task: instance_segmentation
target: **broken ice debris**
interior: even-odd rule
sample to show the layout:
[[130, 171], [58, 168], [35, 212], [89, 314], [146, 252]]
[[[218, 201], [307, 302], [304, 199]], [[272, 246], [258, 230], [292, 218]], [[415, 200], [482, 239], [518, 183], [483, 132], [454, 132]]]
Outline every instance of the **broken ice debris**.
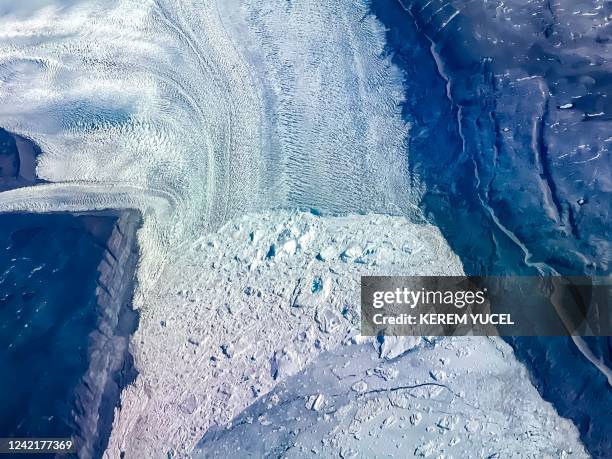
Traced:
[[321, 411], [324, 405], [325, 399], [324, 395], [319, 393], [320, 394], [311, 395], [307, 400], [305, 407], [310, 410], [317, 411]]

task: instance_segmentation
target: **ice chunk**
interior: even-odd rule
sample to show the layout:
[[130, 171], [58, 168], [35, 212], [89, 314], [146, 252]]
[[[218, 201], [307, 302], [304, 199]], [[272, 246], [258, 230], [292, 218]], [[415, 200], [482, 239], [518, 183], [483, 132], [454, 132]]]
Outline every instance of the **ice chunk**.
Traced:
[[395, 337], [397, 336], [385, 336], [380, 347], [380, 356], [386, 359], [393, 359], [413, 349], [421, 343], [421, 337], [403, 336]]

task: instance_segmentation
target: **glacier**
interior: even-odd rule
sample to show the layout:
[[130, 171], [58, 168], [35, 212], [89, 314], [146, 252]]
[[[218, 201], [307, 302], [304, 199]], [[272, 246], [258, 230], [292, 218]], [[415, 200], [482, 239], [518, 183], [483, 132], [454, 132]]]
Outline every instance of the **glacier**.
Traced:
[[322, 355], [317, 363], [285, 381], [242, 413], [226, 428], [210, 429], [193, 453], [196, 458], [233, 457], [339, 457], [343, 458], [380, 457], [589, 457], [583, 449], [575, 445], [575, 428], [566, 420], [557, 417], [552, 406], [542, 402], [520, 365], [506, 358], [510, 347], [497, 338], [486, 339], [463, 337], [432, 341], [392, 359], [381, 358], [375, 346], [354, 344]]
[[[412, 125], [409, 143], [411, 168], [419, 174], [425, 190], [420, 206], [460, 256], [467, 274], [510, 275], [535, 275], [542, 272], [564, 275], [609, 275], [610, 243], [610, 200], [609, 109], [606, 96], [610, 82], [610, 3], [601, 0], [516, 2], [498, 0], [486, 2], [407, 0], [392, 2], [374, 0], [371, 7], [387, 28], [388, 46], [395, 62], [410, 78], [406, 80], [406, 117]], [[554, 402], [561, 415], [572, 419], [579, 426], [583, 440], [593, 457], [605, 457], [610, 448], [607, 432], [612, 404], [610, 385], [610, 337], [572, 341], [560, 338], [516, 338], [510, 341], [529, 369], [544, 398]]]
[[[466, 451], [488, 457], [495, 453], [519, 457], [552, 454], [558, 457], [587, 457], [574, 424], [558, 416], [551, 405], [541, 399], [523, 367], [503, 340], [480, 337], [445, 339], [413, 337], [386, 337], [381, 341], [360, 336], [359, 276], [381, 273], [388, 275], [462, 275], [462, 264], [434, 226], [412, 223], [405, 218], [372, 214], [327, 217], [296, 211], [273, 211], [234, 218], [217, 231], [203, 237], [169, 266], [164, 277], [173, 281], [160, 283], [141, 315], [139, 329], [134, 333], [132, 350], [139, 375], [135, 382], [124, 390], [105, 457], [193, 457], [238, 457], [262, 457], [262, 448], [274, 458], [298, 441], [310, 446], [287, 457], [312, 457], [311, 447], [319, 450], [323, 457], [338, 457], [339, 450], [352, 450], [366, 457], [394, 452], [396, 435], [406, 437], [402, 454], [410, 455], [422, 443], [427, 450], [457, 454]], [[384, 411], [398, 418], [410, 415], [409, 407], [423, 416], [423, 425], [415, 431], [406, 426], [379, 433], [380, 440], [364, 441]], [[307, 415], [314, 406], [334, 411], [323, 399], [342, 398], [336, 415], [317, 424], [309, 435]], [[462, 426], [442, 437], [436, 425], [443, 412]], [[364, 440], [360, 447], [349, 424], [355, 412], [373, 411], [375, 415], [356, 420]], [[382, 373], [401, 371], [393, 380], [379, 386], [380, 377], [366, 373], [382, 366]], [[383, 403], [395, 393], [404, 411], [393, 414]], [[288, 404], [312, 406], [303, 413], [285, 410]], [[402, 387], [422, 384], [421, 393], [403, 393]], [[365, 392], [358, 400], [351, 400], [351, 392]], [[283, 432], [288, 429], [297, 433], [284, 439]], [[254, 419], [244, 432], [244, 418]], [[508, 431], [516, 440], [501, 440]], [[367, 387], [380, 396], [368, 398]], [[442, 445], [454, 438], [452, 448]], [[478, 427], [463, 428], [468, 421]], [[437, 385], [428, 372], [440, 380]], [[416, 406], [408, 406], [413, 397]]]
[[[290, 7], [284, 1], [262, 7], [258, 2], [197, 2], [177, 5], [173, 2], [120, 0], [109, 2], [48, 2], [7, 12], [0, 17], [0, 126], [34, 141], [45, 153], [38, 159], [38, 177], [54, 183], [51, 191], [41, 188], [28, 197], [26, 190], [4, 210], [36, 208], [38, 199], [55, 202], [60, 184], [70, 185], [71, 209], [138, 207], [155, 215], [144, 222], [141, 245], [143, 249], [141, 282], [159, 272], [169, 251], [244, 211], [275, 207], [312, 207], [331, 212], [378, 211], [388, 213], [416, 212], [404, 145], [409, 126], [401, 119], [401, 75], [384, 54], [384, 30], [367, 10], [366, 2], [323, 4], [313, 1]], [[157, 198], [167, 194], [172, 216], [159, 216]], [[283, 35], [290, 14], [292, 37]], [[74, 181], [85, 184], [83, 193], [75, 193]], [[125, 186], [136, 188], [132, 192], [114, 193]], [[300, 49], [305, 42], [313, 48]]]
[[[385, 29], [370, 12], [366, 1], [197, 1], [189, 2], [119, 0], [78, 2], [50, 0], [18, 5], [0, 1], [0, 126], [41, 146], [36, 175], [49, 183], [0, 193], [0, 211], [45, 212], [138, 209], [144, 218], [137, 237], [140, 254], [134, 305], [140, 312], [140, 324], [129, 345], [139, 376], [121, 395], [105, 457], [186, 457], [212, 431], [225, 425], [279, 384], [317, 366], [320, 353], [353, 352], [351, 346], [364, 346], [380, 358], [426, 359], [425, 339], [369, 342], [358, 335], [357, 285], [360, 273], [439, 275], [463, 273], [462, 264], [436, 228], [424, 223], [417, 206], [422, 188], [417, 175], [411, 173], [407, 145], [411, 126], [402, 118], [403, 76], [385, 51]], [[537, 431], [555, 440], [563, 430], [564, 454], [585, 455], [576, 430], [536, 395], [510, 350], [499, 342], [474, 337], [471, 341], [485, 361], [506, 361], [498, 367], [527, 396], [526, 407], [547, 412], [544, 420], [536, 416]], [[516, 411], [496, 411], [506, 424], [532, 432]], [[474, 387], [467, 383], [471, 370], [457, 363], [461, 389], [474, 398]], [[483, 371], [481, 389], [495, 383], [497, 376]], [[485, 434], [474, 441], [482, 447], [488, 440]], [[492, 410], [497, 399], [491, 397], [486, 406]]]

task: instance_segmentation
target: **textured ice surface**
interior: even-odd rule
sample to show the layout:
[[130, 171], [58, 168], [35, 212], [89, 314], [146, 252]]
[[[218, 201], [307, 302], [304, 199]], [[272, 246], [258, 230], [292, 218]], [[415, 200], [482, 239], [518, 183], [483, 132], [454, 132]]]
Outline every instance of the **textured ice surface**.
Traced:
[[265, 112], [272, 115], [262, 119], [264, 126], [262, 137], [268, 158], [274, 163], [274, 167], [266, 171], [265, 184], [273, 188], [266, 197], [275, 206], [282, 202], [342, 212], [370, 209], [395, 213], [409, 209], [410, 201], [406, 186], [408, 177], [407, 156], [404, 146], [407, 128], [401, 117], [402, 88], [400, 72], [384, 54], [384, 29], [370, 12], [368, 2], [324, 2], [316, 0], [289, 2], [285, 0], [250, 0], [244, 1], [230, 0], [219, 2], [222, 17], [240, 39], [235, 41], [255, 70], [254, 76]]
[[0, 211], [76, 211], [113, 208], [137, 208], [143, 212], [143, 226], [138, 235], [142, 254], [134, 303], [142, 312], [142, 324], [134, 339], [133, 350], [141, 377], [123, 396], [122, 409], [116, 419], [108, 456], [115, 458], [125, 449], [130, 457], [159, 457], [165, 450], [189, 451], [212, 423], [228, 421], [273, 384], [300, 370], [313, 356], [355, 332], [357, 279], [360, 272], [455, 274], [462, 272], [458, 261], [435, 230], [388, 217], [360, 217], [325, 220], [309, 215], [264, 216], [242, 224], [248, 231], [226, 226], [219, 242], [204, 240], [194, 247], [193, 241], [244, 211], [288, 207], [314, 207], [325, 213], [358, 212], [410, 213], [415, 203], [410, 190], [405, 141], [409, 127], [401, 119], [402, 88], [399, 74], [383, 53], [384, 31], [367, 11], [365, 1], [280, 3], [264, 8], [257, 2], [181, 2], [116, 0], [73, 2], [53, 0], [12, 6], [0, 4], [0, 125], [41, 145], [37, 175], [54, 183], [2, 193]]
[[[242, 211], [271, 207], [314, 207], [330, 211], [407, 212], [415, 202], [410, 198], [404, 142], [408, 131], [398, 107], [402, 99], [400, 76], [383, 54], [384, 30], [367, 11], [366, 2], [274, 2], [262, 6], [259, 2], [211, 1], [186, 2], [125, 0], [68, 2], [58, 0], [16, 8], [3, 7], [0, 17], [0, 126], [34, 140], [45, 153], [39, 158], [38, 173], [41, 178], [58, 183], [79, 181], [91, 185], [79, 193], [79, 187], [69, 188], [70, 208], [135, 207], [155, 212], [159, 195], [167, 196], [173, 215], [145, 219], [140, 242], [143, 252], [141, 284], [161, 265], [169, 250]], [[36, 208], [43, 199], [45, 210], [53, 209], [58, 188], [22, 192], [7, 208]], [[109, 186], [134, 188], [126, 193], [108, 190]]]
[[[123, 396], [123, 405], [115, 423], [108, 456], [165, 457], [166, 448], [187, 452], [212, 424], [226, 422], [278, 382], [300, 371], [316, 354], [352, 337], [357, 322], [355, 293], [359, 273], [410, 274], [459, 274], [462, 268], [436, 230], [389, 217], [354, 217], [328, 220], [306, 215], [270, 214], [226, 225], [217, 240], [202, 240], [200, 248], [191, 242], [241, 212], [271, 207], [317, 207], [330, 212], [409, 212], [414, 201], [407, 180], [405, 143], [407, 128], [400, 116], [402, 89], [398, 72], [383, 55], [383, 30], [367, 11], [364, 1], [306, 2], [202, 1], [190, 3], [122, 0], [73, 2], [49, 0], [0, 8], [0, 125], [36, 141], [45, 153], [39, 158], [38, 176], [57, 183], [1, 195], [0, 210], [46, 211], [136, 207], [144, 212], [144, 224], [139, 236], [142, 255], [136, 305], [142, 309], [142, 326], [132, 343], [141, 377]], [[383, 355], [400, 355], [415, 342], [383, 343]], [[308, 404], [318, 408], [323, 401], [316, 398]], [[308, 218], [317, 233], [311, 240]], [[178, 259], [160, 273], [165, 261]]]
[[[406, 79], [406, 111], [412, 123], [410, 140], [411, 166], [419, 174], [426, 189], [421, 205], [440, 229], [470, 274], [536, 274], [540, 271], [566, 274], [610, 274], [610, 141], [611, 123], [609, 98], [612, 67], [610, 40], [610, 2], [597, 0], [575, 1], [491, 1], [487, 2], [408, 0], [397, 2], [373, 1], [378, 18], [388, 27], [388, 45], [394, 52], [394, 60], [410, 78]], [[564, 347], [552, 340], [542, 340], [534, 348], [528, 339], [514, 341], [523, 359], [531, 367], [545, 398], [554, 402], [563, 416], [570, 417], [579, 427], [589, 452], [598, 457], [608, 452], [607, 418], [595, 412], [605, 412], [611, 397], [609, 359], [601, 361], [582, 340]], [[593, 348], [609, 346], [605, 337]], [[598, 367], [602, 375], [585, 376]], [[548, 366], [555, 371], [541, 371]]]
[[[514, 1], [500, 0], [478, 2], [463, 0], [399, 0], [417, 23], [420, 33], [428, 38], [453, 111], [452, 128], [442, 127], [455, 144], [455, 148], [414, 155], [425, 163], [423, 180], [434, 191], [428, 199], [443, 225], [449, 212], [474, 227], [474, 220], [482, 220], [483, 236], [470, 243], [465, 256], [467, 269], [487, 271], [610, 275], [610, 220], [612, 181], [610, 151], [612, 120], [612, 107], [608, 96], [612, 87], [611, 2], [603, 0]], [[456, 231], [458, 218], [449, 218], [449, 232]], [[458, 236], [452, 247], [467, 245]], [[514, 263], [508, 262], [517, 252], [522, 256]], [[514, 251], [506, 249], [507, 244], [514, 246]]]
[[[159, 457], [161, 452], [174, 451], [181, 453], [190, 450], [210, 427], [226, 423], [277, 384], [300, 371], [320, 353], [355, 339], [359, 326], [359, 279], [362, 274], [457, 275], [462, 272], [461, 264], [434, 227], [414, 224], [403, 218], [372, 215], [341, 217], [321, 217], [308, 213], [275, 212], [239, 218], [228, 223], [218, 232], [200, 239], [167, 267], [155, 291], [147, 297], [132, 349], [139, 375], [135, 383], [124, 391], [109, 445], [109, 457], [115, 457], [124, 450], [127, 457]], [[420, 340], [411, 338], [385, 347], [387, 353], [397, 355], [415, 346]]]
[[[273, 454], [282, 450], [301, 458], [314, 448], [326, 457], [341, 452], [344, 458], [356, 452], [365, 457], [384, 452], [427, 457], [442, 454], [511, 457], [562, 457], [572, 451], [576, 457], [586, 457], [575, 428], [541, 400], [509, 347], [501, 341], [484, 338], [439, 341], [433, 349], [423, 349], [423, 338], [385, 338], [382, 343], [359, 337], [359, 276], [365, 274], [461, 274], [461, 264], [434, 227], [412, 224], [402, 218], [372, 215], [326, 218], [307, 213], [276, 212], [244, 217], [229, 222], [217, 232], [201, 239], [165, 270], [163, 277], [173, 283], [161, 283], [142, 316], [139, 330], [135, 333], [133, 350], [139, 375], [134, 385], [123, 391], [121, 411], [117, 413], [108, 453], [112, 458], [124, 451], [127, 457], [161, 457], [169, 452], [181, 457], [204, 437], [203, 452], [209, 457], [244, 457], [246, 448], [260, 458], [264, 450]], [[233, 421], [236, 430], [223, 435], [225, 425]]]
[[194, 454], [195, 458], [244, 457], [271, 457], [300, 458], [304, 457], [375, 458], [391, 457], [454, 458], [530, 457], [583, 458], [588, 456], [578, 440], [577, 430], [569, 421], [558, 416], [550, 404], [543, 402], [529, 380], [525, 369], [514, 359], [510, 347], [497, 338], [466, 338], [446, 338], [417, 348], [392, 360], [380, 357], [377, 348], [371, 345], [349, 345], [321, 355], [315, 364], [285, 381], [238, 416], [227, 429], [213, 429], [206, 434]]

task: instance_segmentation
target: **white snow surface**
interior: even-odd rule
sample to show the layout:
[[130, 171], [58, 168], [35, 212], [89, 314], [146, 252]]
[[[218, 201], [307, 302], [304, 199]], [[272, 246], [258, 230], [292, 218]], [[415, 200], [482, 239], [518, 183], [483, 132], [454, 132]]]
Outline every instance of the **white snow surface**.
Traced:
[[[11, 5], [0, 2], [0, 126], [38, 142], [44, 152], [36, 167], [39, 177], [58, 184], [77, 182], [97, 185], [81, 192], [71, 186], [71, 207], [86, 210], [108, 207], [110, 193], [112, 206], [157, 211], [159, 196], [168, 196], [172, 217], [146, 219], [140, 237], [143, 251], [139, 276], [142, 285], [153, 283], [170, 251], [244, 212], [272, 208], [314, 207], [329, 212], [374, 212], [400, 214], [412, 211], [416, 201], [408, 182], [406, 142], [408, 127], [401, 118], [402, 84], [400, 73], [384, 53], [384, 29], [368, 11], [366, 1], [276, 1], [199, 0], [187, 2], [172, 0], [50, 0]], [[11, 201], [10, 209], [36, 210], [42, 197], [52, 210], [54, 195], [39, 190], [21, 191], [21, 202]], [[112, 187], [134, 187], [137, 196], [114, 193]]]
[[[359, 276], [368, 274], [405, 275], [461, 275], [462, 266], [435, 227], [411, 223], [404, 218], [376, 215], [356, 215], [344, 217], [323, 217], [301, 212], [270, 212], [242, 217], [229, 222], [217, 232], [202, 238], [167, 267], [156, 290], [141, 301], [147, 302], [131, 347], [140, 376], [122, 393], [121, 409], [117, 411], [106, 457], [146, 457], [187, 456], [209, 429], [220, 429], [273, 388], [309, 367], [337, 369], [346, 375], [364, 375], [340, 383], [340, 379], [327, 380], [328, 391], [367, 392], [372, 385], [365, 373], [376, 360], [402, 366], [398, 385], [430, 380], [449, 385], [454, 401], [439, 386], [422, 388], [426, 400], [413, 406], [425, 418], [423, 428], [410, 433], [408, 443], [432, 438], [434, 452], [442, 448], [436, 441], [449, 441], [456, 436], [465, 442], [460, 447], [475, 451], [489, 451], [494, 442], [508, 442], [498, 451], [541, 454], [561, 450], [583, 453], [575, 427], [557, 416], [550, 404], [543, 402], [528, 379], [525, 369], [515, 360], [509, 347], [500, 341], [478, 338], [439, 341], [439, 351], [424, 351], [422, 338], [386, 338], [382, 345], [371, 338], [359, 337]], [[452, 436], [438, 437], [425, 435], [423, 429], [439, 419], [446, 408], [453, 423], [457, 415], [463, 423], [473, 419], [479, 424], [477, 434], [458, 426]], [[372, 349], [362, 357], [318, 361], [321, 353], [349, 353], [357, 345]], [[326, 424], [321, 424], [321, 437], [302, 438], [305, 444], [317, 445], [324, 457], [336, 457], [337, 448], [319, 446], [326, 438]], [[312, 409], [324, 409], [330, 405], [313, 389], [302, 402]], [[343, 445], [359, 451], [350, 431], [333, 431], [344, 438]], [[506, 440], [503, 434], [522, 435], [524, 440]], [[372, 402], [388, 405], [389, 393]], [[347, 410], [360, 409], [359, 401], [351, 401]], [[232, 454], [209, 457], [246, 457], [232, 450]], [[411, 394], [398, 393], [404, 400], [408, 404]], [[339, 425], [348, 430], [348, 418]], [[416, 448], [416, 443], [401, 453]]]

